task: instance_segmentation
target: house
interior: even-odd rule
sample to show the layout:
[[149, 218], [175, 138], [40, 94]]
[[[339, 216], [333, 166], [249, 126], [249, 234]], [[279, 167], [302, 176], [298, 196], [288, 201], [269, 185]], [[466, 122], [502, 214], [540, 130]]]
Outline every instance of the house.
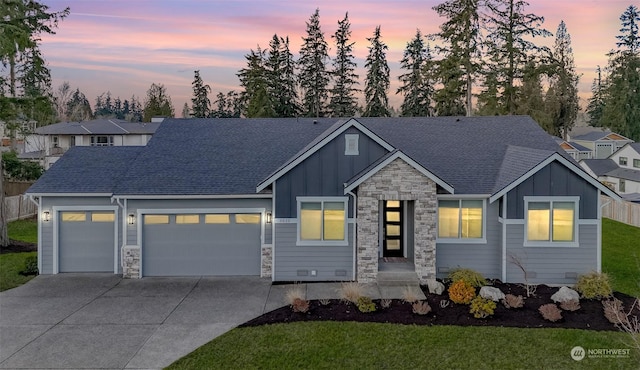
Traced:
[[563, 140], [560, 138], [555, 138], [560, 147], [566, 151], [574, 160], [579, 161], [585, 159], [591, 159], [593, 155], [593, 151], [590, 149], [579, 144], [575, 142], [571, 142]]
[[[592, 127], [586, 128], [575, 128], [572, 135], [570, 135], [571, 142], [582, 146], [592, 151], [591, 159], [603, 159], [607, 158], [625, 145], [633, 142], [633, 140], [616, 133], [610, 131]], [[588, 158], [580, 158], [584, 160]]]
[[39, 207], [39, 267], [42, 274], [69, 272], [110, 272], [132, 278], [151, 276], [258, 275], [277, 281], [376, 281], [379, 269], [395, 257], [409, 262], [422, 282], [445, 277], [450, 270], [462, 265], [503, 281], [522, 282], [524, 273], [510, 260], [517, 257], [527, 269], [529, 282], [564, 284], [575, 282], [577, 275], [601, 268], [601, 232], [600, 193], [618, 199], [618, 195], [589, 175], [528, 116], [497, 117], [262, 119], [166, 119], [146, 147], [73, 147], [26, 193]]
[[597, 159], [580, 161], [580, 165], [584, 168], [592, 175], [620, 194], [625, 199], [631, 201], [638, 201], [640, 194], [640, 143], [628, 143], [611, 155], [606, 159]]
[[36, 128], [33, 133], [25, 138], [25, 146], [24, 153], [19, 154], [19, 159], [40, 160], [46, 170], [54, 163], [70, 148], [76, 146], [145, 146], [160, 124], [155, 122], [150, 123], [132, 122], [116, 119], [98, 119], [93, 121], [75, 122], [63, 122]]

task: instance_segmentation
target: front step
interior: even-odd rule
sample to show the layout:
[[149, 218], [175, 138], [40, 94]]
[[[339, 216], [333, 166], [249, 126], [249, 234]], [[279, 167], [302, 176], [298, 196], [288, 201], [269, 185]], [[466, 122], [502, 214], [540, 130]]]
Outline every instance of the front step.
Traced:
[[377, 281], [378, 285], [387, 286], [406, 286], [417, 287], [419, 290], [419, 279], [415, 271], [379, 271], [377, 275]]

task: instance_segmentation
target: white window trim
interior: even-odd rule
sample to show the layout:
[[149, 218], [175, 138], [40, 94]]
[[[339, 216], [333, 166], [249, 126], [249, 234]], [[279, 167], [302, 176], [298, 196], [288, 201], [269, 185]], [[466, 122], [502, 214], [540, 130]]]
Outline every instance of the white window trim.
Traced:
[[[297, 237], [296, 246], [348, 246], [349, 243], [348, 238], [348, 197], [297, 197]], [[345, 215], [344, 230], [344, 236], [343, 240], [333, 240], [329, 241], [319, 240], [302, 240], [300, 237], [301, 218], [300, 220], [301, 210], [301, 204], [304, 202], [318, 202], [322, 203], [327, 202], [343, 202]], [[323, 228], [322, 232], [324, 232]]]
[[[359, 155], [359, 134], [345, 134], [345, 155]], [[354, 148], [350, 150], [351, 146], [350, 143], [355, 143]]]
[[[523, 247], [579, 247], [579, 209], [580, 197], [566, 196], [524, 196], [524, 240]], [[552, 209], [552, 202], [572, 202], [575, 204], [574, 213], [574, 240], [569, 242], [553, 241], [532, 241], [528, 240], [528, 208], [530, 202], [550, 202], [550, 209]], [[553, 232], [552, 225], [550, 219], [550, 238], [552, 238]]]
[[[459, 205], [458, 209], [460, 210], [461, 200], [482, 200], [482, 238], [464, 238], [460, 237], [454, 238], [443, 238], [438, 236], [438, 225], [436, 225], [436, 243], [447, 244], [486, 244], [487, 242], [486, 236], [487, 206], [487, 199], [485, 198], [463, 196], [447, 196], [445, 195], [437, 197], [437, 201], [444, 200], [459, 200]], [[439, 220], [439, 207], [437, 202], [436, 207], [436, 220]], [[461, 221], [459, 213], [459, 229], [461, 226]], [[460, 236], [460, 229], [459, 234]]]

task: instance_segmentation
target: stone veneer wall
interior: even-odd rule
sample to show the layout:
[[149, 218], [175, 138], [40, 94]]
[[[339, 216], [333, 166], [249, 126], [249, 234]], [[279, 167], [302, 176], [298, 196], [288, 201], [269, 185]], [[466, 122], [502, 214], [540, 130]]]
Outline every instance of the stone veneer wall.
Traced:
[[261, 252], [261, 277], [266, 278], [272, 278], [273, 250], [273, 245], [262, 245]]
[[139, 246], [124, 246], [122, 251], [123, 259], [123, 278], [128, 279], [136, 279], [140, 278], [140, 258], [141, 250]]
[[357, 210], [357, 280], [363, 283], [376, 282], [378, 270], [379, 242], [379, 200], [414, 200], [414, 263], [417, 274], [422, 284], [436, 277], [435, 257], [436, 251], [436, 211], [437, 203], [435, 182], [428, 178], [401, 159], [399, 157], [358, 186]]

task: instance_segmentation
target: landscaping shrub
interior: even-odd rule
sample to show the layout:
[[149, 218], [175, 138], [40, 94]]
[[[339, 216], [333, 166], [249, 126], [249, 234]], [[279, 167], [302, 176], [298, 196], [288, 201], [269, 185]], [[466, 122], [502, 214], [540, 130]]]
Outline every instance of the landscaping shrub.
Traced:
[[449, 273], [448, 277], [452, 282], [463, 281], [476, 288], [484, 286], [488, 284], [486, 280], [482, 274], [471, 269], [465, 268], [458, 268], [453, 270]]
[[330, 305], [331, 301], [330, 299], [319, 299], [319, 303], [324, 306]]
[[462, 280], [458, 280], [451, 285], [448, 290], [449, 297], [454, 303], [461, 304], [469, 304], [476, 295], [475, 288], [466, 282]]
[[614, 324], [619, 325], [627, 319], [627, 316], [624, 310], [623, 304], [621, 300], [615, 298], [612, 300], [603, 300], [602, 303], [604, 311], [604, 314], [608, 321]]
[[539, 307], [539, 311], [543, 317], [545, 319], [549, 321], [554, 322], [558, 321], [562, 319], [561, 311], [555, 304], [551, 303], [550, 304], [546, 304]]
[[343, 301], [350, 302], [356, 304], [358, 303], [358, 299], [366, 295], [364, 286], [362, 284], [355, 282], [349, 282], [345, 283], [342, 283], [340, 289], [338, 290], [339, 296]]
[[472, 313], [475, 318], [485, 318], [494, 314], [494, 310], [496, 309], [496, 303], [490, 299], [481, 297], [482, 296], [476, 296], [471, 302], [470, 309], [470, 313]]
[[402, 300], [405, 302], [410, 303], [414, 303], [420, 300], [417, 293], [414, 289], [409, 287], [405, 287], [402, 292]]
[[293, 306], [297, 299], [298, 300], [305, 300], [305, 293], [303, 289], [300, 285], [294, 285], [287, 289], [285, 296], [286, 303], [291, 306]]
[[572, 299], [572, 300], [565, 301], [560, 303], [560, 307], [562, 310], [569, 311], [576, 311], [580, 309], [581, 307], [579, 301], [579, 300]]
[[376, 307], [375, 303], [372, 302], [371, 298], [364, 296], [362, 296], [358, 298], [357, 302], [357, 306], [360, 312], [367, 313], [376, 311]]
[[449, 300], [440, 300], [440, 307], [444, 309], [445, 308], [449, 306], [450, 302]]
[[425, 301], [417, 301], [412, 304], [412, 307], [413, 313], [420, 315], [424, 315], [428, 314], [431, 310], [431, 308], [429, 304]]
[[297, 298], [293, 301], [292, 308], [295, 313], [296, 312], [304, 313], [308, 312], [309, 308], [309, 301], [303, 299]]
[[613, 292], [609, 276], [605, 273], [590, 272], [591, 273], [580, 276], [576, 284], [575, 288], [584, 298], [591, 299], [600, 299], [612, 296]]
[[380, 302], [381, 307], [385, 309], [390, 307], [392, 302], [392, 300], [390, 299], [382, 299]]
[[520, 295], [516, 296], [512, 294], [506, 294], [504, 299], [502, 301], [503, 304], [507, 309], [512, 308], [522, 308], [524, 305], [524, 298]]
[[30, 256], [25, 259], [25, 263], [24, 268], [20, 273], [20, 274], [25, 276], [34, 275], [38, 275], [39, 272], [38, 267], [38, 263], [37, 256]]

